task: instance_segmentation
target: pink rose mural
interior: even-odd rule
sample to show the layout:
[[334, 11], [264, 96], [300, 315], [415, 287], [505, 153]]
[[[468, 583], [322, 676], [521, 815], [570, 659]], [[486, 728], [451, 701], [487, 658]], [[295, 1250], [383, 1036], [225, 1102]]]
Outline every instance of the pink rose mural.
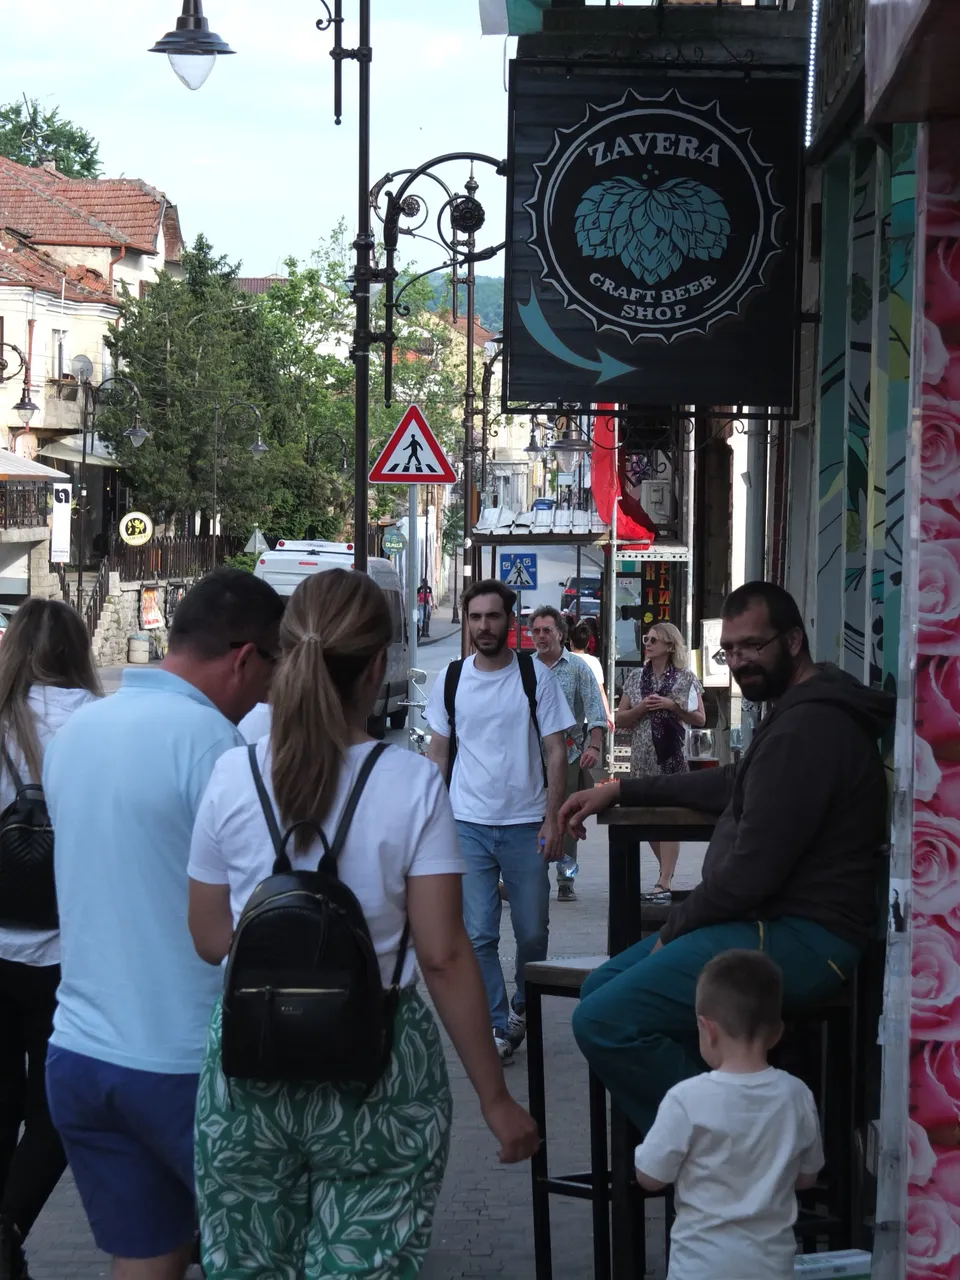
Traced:
[[912, 908], [913, 917], [907, 1274], [910, 1280], [960, 1280], [960, 163], [960, 135], [953, 125], [932, 127], [926, 184], [927, 230], [922, 324], [921, 419], [919, 450], [919, 539], [917, 573], [917, 664], [916, 669]]

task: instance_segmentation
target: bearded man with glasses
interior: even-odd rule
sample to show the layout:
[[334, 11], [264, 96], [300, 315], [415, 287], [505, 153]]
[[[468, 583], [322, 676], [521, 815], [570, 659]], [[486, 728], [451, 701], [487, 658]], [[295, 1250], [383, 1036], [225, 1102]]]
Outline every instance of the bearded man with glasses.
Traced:
[[778, 585], [758, 580], [736, 589], [722, 607], [721, 647], [730, 670], [745, 698], [769, 708], [740, 764], [696, 773], [629, 778], [569, 797], [559, 819], [576, 838], [584, 838], [586, 817], [612, 805], [686, 807], [718, 815], [697, 888], [683, 901], [674, 905], [661, 931], [610, 960], [588, 978], [572, 1022], [579, 1047], [616, 1102], [643, 1133], [651, 1126], [661, 1099], [673, 1085], [705, 1069], [697, 1048], [695, 989], [700, 970], [712, 957], [733, 947], [766, 951], [784, 972], [784, 1005], [794, 1008], [821, 1002], [850, 978], [876, 926], [878, 853], [886, 839], [887, 788], [877, 741], [893, 721], [894, 696], [868, 688], [831, 664], [814, 664], [797, 602]]

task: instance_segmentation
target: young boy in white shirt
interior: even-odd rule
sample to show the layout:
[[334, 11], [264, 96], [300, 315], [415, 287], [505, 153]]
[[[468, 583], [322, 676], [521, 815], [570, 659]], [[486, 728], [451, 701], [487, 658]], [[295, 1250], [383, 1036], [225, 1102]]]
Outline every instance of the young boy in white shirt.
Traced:
[[654, 1192], [674, 1182], [676, 1211], [667, 1280], [790, 1280], [794, 1275], [796, 1190], [812, 1186], [824, 1162], [818, 1117], [811, 1092], [799, 1079], [769, 1066], [766, 1055], [782, 1037], [782, 980], [779, 968], [764, 953], [735, 949], [714, 957], [703, 969], [697, 985], [696, 1008], [701, 1055], [713, 1070], [676, 1084], [663, 1099], [653, 1126], [635, 1152], [636, 1177], [643, 1188]]

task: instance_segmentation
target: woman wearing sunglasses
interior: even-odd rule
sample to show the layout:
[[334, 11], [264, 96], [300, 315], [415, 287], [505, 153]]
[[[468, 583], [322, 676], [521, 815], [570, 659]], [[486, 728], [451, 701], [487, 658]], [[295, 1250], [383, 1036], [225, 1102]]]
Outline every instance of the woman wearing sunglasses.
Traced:
[[[687, 651], [680, 631], [673, 624], [661, 623], [650, 627], [643, 639], [644, 663], [631, 671], [625, 682], [615, 719], [617, 728], [632, 730], [631, 776], [686, 772], [687, 765], [684, 753], [686, 726], [701, 727], [706, 723], [701, 688], [696, 677], [688, 667]], [[679, 855], [679, 843], [674, 841], [650, 842], [659, 866], [658, 880], [652, 891], [642, 896], [646, 902], [668, 904], [671, 899], [671, 886]]]

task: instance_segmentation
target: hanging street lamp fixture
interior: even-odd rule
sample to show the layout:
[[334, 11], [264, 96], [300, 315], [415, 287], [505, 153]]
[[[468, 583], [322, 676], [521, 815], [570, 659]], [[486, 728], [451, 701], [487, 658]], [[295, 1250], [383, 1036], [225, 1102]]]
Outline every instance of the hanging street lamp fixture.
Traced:
[[[39, 412], [39, 407], [32, 399], [30, 392], [30, 382], [29, 357], [15, 344], [0, 341], [0, 386], [23, 371], [23, 386], [20, 399], [13, 407], [24, 427], [28, 427], [35, 413]], [[10, 363], [3, 355], [4, 350], [12, 351], [17, 359], [17, 367], [8, 374]], [[2, 338], [2, 324], [0, 324], [0, 338]]]
[[584, 438], [574, 416], [557, 416], [556, 425], [560, 432], [557, 438], [548, 446], [551, 453], [555, 456], [562, 471], [568, 473], [573, 471], [591, 447], [589, 442]]
[[182, 15], [177, 19], [175, 30], [166, 33], [149, 51], [166, 54], [174, 73], [189, 90], [199, 89], [206, 81], [212, 71], [218, 56], [235, 54], [219, 35], [210, 31], [208, 21], [203, 15], [202, 0], [183, 0]]
[[148, 438], [149, 433], [143, 428], [139, 412], [136, 412], [133, 425], [125, 430], [123, 434], [130, 442], [134, 449], [138, 449]]

